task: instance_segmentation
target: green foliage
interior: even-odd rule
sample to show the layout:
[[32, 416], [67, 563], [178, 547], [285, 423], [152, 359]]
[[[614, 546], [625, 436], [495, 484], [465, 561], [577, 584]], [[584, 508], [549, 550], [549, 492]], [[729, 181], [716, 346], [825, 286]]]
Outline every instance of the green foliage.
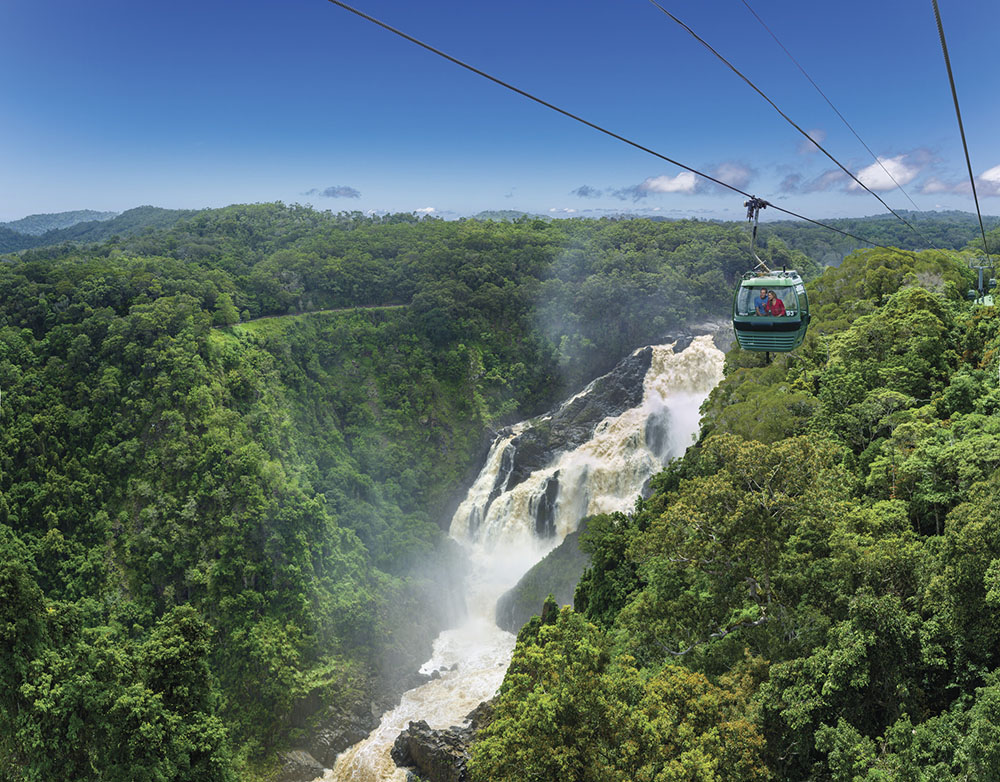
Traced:
[[[830, 225], [843, 231], [863, 237], [881, 245], [912, 250], [922, 250], [930, 247], [960, 250], [968, 244], [979, 243], [981, 250], [980, 228], [977, 216], [973, 213], [955, 211], [924, 211], [918, 212], [902, 210], [900, 214], [917, 227], [918, 234], [890, 213], [864, 218], [842, 218], [825, 221]], [[837, 266], [855, 250], [867, 246], [853, 239], [805, 222], [779, 221], [766, 224], [762, 231], [773, 232], [781, 236], [788, 245], [804, 253], [824, 265]], [[1000, 218], [983, 216], [987, 228], [995, 227]]]
[[[439, 599], [454, 552], [440, 533], [460, 483], [482, 449], [482, 431], [543, 407], [644, 342], [662, 339], [687, 320], [726, 314], [734, 281], [746, 265], [743, 233], [728, 225], [637, 220], [477, 222], [319, 213], [305, 207], [264, 204], [169, 216], [160, 229], [138, 233], [143, 214], [103, 244], [29, 250], [0, 264], [0, 775], [5, 779], [230, 779], [283, 743], [317, 702], [345, 709], [371, 695], [372, 682], [412, 668], [447, 617]], [[493, 724], [476, 748], [472, 768], [480, 779], [985, 779], [995, 775], [1000, 593], [999, 319], [960, 300], [969, 272], [954, 253], [857, 252], [810, 283], [814, 320], [803, 348], [772, 362], [731, 352], [726, 379], [705, 405], [705, 437], [661, 477], [633, 515], [595, 516], [584, 541], [592, 562], [576, 594], [578, 613], [548, 608], [522, 632]], [[768, 239], [770, 259], [811, 270], [794, 243]]]
[[494, 719], [474, 745], [469, 769], [472, 780], [511, 781], [576, 780], [580, 782], [627, 782], [646, 780], [715, 782], [728, 779], [759, 780], [770, 778], [759, 759], [764, 742], [745, 716], [746, 696], [737, 689], [715, 686], [702, 675], [669, 665], [650, 678], [644, 676], [626, 660], [612, 666], [604, 634], [567, 607], [557, 614], [554, 605], [548, 605], [542, 619], [525, 626], [496, 702]]
[[[183, 214], [142, 207], [100, 224], [79, 224], [53, 237], [64, 243], [26, 251], [0, 265], [0, 523], [3, 558], [3, 751], [30, 775], [115, 778], [131, 766], [150, 778], [225, 777], [240, 757], [256, 762], [281, 744], [319, 702], [346, 710], [370, 695], [374, 680], [396, 678], [426, 656], [430, 639], [450, 617], [438, 594], [453, 589], [446, 565], [456, 559], [441, 532], [461, 482], [481, 451], [483, 431], [515, 416], [538, 411], [641, 343], [665, 337], [683, 321], [726, 311], [731, 281], [745, 260], [738, 231], [714, 224], [619, 221], [493, 223], [319, 213], [305, 207], [263, 204]], [[64, 760], [42, 758], [41, 747], [74, 746]], [[15, 773], [0, 759], [0, 776]]]
[[[15, 780], [69, 779], [146, 780], [233, 780], [227, 732], [212, 710], [213, 689], [207, 674], [207, 627], [191, 609], [175, 611], [154, 626], [149, 641], [140, 645], [129, 639], [118, 625], [87, 626], [95, 618], [96, 606], [53, 603], [32, 617], [36, 629], [22, 636], [35, 642], [30, 650], [20, 645], [13, 660], [5, 660], [5, 696], [0, 706], [6, 777]], [[8, 682], [12, 667], [15, 681]]]
[[574, 598], [574, 607], [591, 621], [605, 629], [609, 627], [630, 596], [639, 586], [637, 567], [625, 555], [634, 532], [632, 519], [623, 513], [597, 515], [588, 519], [586, 532], [582, 535], [580, 549], [589, 556], [589, 563], [578, 583]]
[[[960, 302], [967, 275], [962, 258], [939, 252], [904, 254], [872, 251], [855, 254], [811, 284], [815, 319], [803, 348], [768, 363], [733, 349], [724, 380], [706, 403], [702, 440], [651, 484], [654, 493], [629, 516], [596, 517], [584, 542], [593, 559], [577, 591], [577, 608], [598, 625], [584, 637], [601, 639], [602, 660], [587, 686], [635, 664], [645, 685], [678, 666], [689, 676], [702, 675], [719, 686], [738, 678], [751, 726], [764, 741], [759, 758], [773, 778], [785, 780], [952, 780], [997, 778], [996, 724], [1000, 605], [1000, 452], [996, 376], [1000, 335], [995, 312]], [[522, 636], [515, 655], [540, 673], [553, 664], [561, 673], [538, 687], [520, 668], [508, 681], [523, 705], [557, 692], [573, 657], [564, 643], [545, 656], [538, 641]], [[497, 708], [507, 721], [488, 734], [488, 752], [543, 752], [504, 689]], [[613, 698], [586, 696], [574, 703], [596, 722]], [[626, 726], [638, 707], [634, 699], [606, 722]], [[567, 727], [570, 718], [555, 710], [545, 717]], [[634, 747], [619, 734], [621, 759]], [[567, 778], [586, 778], [587, 771], [569, 769]], [[536, 637], [553, 631], [536, 625]]]

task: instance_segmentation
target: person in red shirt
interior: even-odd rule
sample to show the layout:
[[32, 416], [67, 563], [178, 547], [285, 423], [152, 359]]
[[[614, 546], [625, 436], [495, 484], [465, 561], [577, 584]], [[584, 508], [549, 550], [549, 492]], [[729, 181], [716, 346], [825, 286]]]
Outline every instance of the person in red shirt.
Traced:
[[772, 316], [783, 316], [786, 314], [784, 304], [782, 300], [778, 298], [774, 290], [770, 290], [768, 293], [768, 302], [766, 306], [766, 314]]

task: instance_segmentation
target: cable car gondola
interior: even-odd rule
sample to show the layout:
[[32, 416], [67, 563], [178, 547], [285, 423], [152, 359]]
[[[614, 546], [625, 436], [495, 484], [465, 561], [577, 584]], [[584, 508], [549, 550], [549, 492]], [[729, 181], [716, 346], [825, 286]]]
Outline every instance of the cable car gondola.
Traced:
[[[808, 327], [809, 313], [808, 299], [802, 279], [797, 270], [774, 272], [752, 272], [745, 274], [734, 297], [733, 314], [733, 324], [737, 340], [742, 350], [753, 351], [784, 352], [793, 350], [802, 344]], [[764, 314], [760, 314], [758, 302], [761, 298], [761, 291], [765, 292], [767, 300], [776, 300], [781, 303], [781, 307], [764, 308]], [[769, 314], [777, 309], [783, 310], [783, 314]]]
[[744, 204], [748, 209], [748, 219], [754, 222], [751, 250], [757, 263], [756, 269], [744, 275], [734, 296], [732, 319], [737, 342], [743, 350], [763, 352], [789, 352], [802, 344], [810, 321], [808, 298], [800, 274], [794, 270], [771, 271], [754, 251], [759, 210], [768, 206], [766, 201], [753, 197]]

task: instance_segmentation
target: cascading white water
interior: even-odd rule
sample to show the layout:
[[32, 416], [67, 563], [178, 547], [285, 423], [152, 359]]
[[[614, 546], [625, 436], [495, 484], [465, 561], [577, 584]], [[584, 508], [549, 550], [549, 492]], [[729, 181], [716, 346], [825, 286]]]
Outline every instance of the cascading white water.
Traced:
[[[395, 739], [410, 721], [424, 720], [434, 729], [459, 724], [478, 703], [492, 697], [501, 683], [513, 650], [515, 636], [499, 629], [494, 621], [496, 601], [588, 514], [631, 510], [646, 482], [671, 458], [680, 455], [697, 435], [700, 404], [721, 378], [723, 355], [708, 336], [697, 337], [685, 351], [675, 354], [671, 345], [654, 346], [651, 363], [643, 382], [642, 403], [598, 424], [591, 439], [576, 448], [554, 455], [552, 462], [496, 497], [497, 475], [510, 468], [503, 456], [512, 439], [533, 425], [531, 421], [520, 423], [494, 443], [484, 468], [453, 517], [449, 534], [465, 547], [472, 565], [467, 586], [468, 618], [462, 626], [445, 631], [435, 640], [432, 656], [420, 670], [424, 673], [439, 670], [442, 676], [404, 694], [398, 707], [384, 714], [380, 724], [370, 736], [339, 755], [335, 768], [321, 778], [338, 782], [405, 782], [406, 772], [396, 767], [388, 754]], [[542, 539], [534, 534], [538, 506], [553, 480], [559, 481], [553, 508], [554, 537]]]

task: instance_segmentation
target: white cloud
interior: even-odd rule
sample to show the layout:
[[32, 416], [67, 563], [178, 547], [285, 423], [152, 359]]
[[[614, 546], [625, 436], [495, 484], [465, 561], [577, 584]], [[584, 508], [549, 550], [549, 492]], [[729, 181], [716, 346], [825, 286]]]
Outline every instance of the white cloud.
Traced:
[[[609, 188], [605, 192], [615, 198], [637, 202], [653, 194], [684, 194], [711, 193], [722, 188], [699, 178], [694, 172], [684, 171], [672, 176], [668, 175], [649, 177], [639, 184], [624, 188], [616, 189]], [[756, 174], [755, 170], [746, 164], [736, 161], [726, 161], [707, 169], [712, 177], [738, 188], [744, 188]]]
[[817, 192], [826, 191], [831, 189], [842, 181], [848, 177], [840, 170], [834, 169], [827, 171], [805, 186], [805, 192]]
[[[924, 182], [920, 190], [921, 194], [938, 194], [942, 193], [971, 196], [972, 188], [967, 177], [956, 181], [947, 181], [932, 177]], [[982, 172], [976, 178], [976, 186], [977, 196], [990, 197], [1000, 196], [1000, 164]]]
[[731, 161], [722, 163], [716, 167], [712, 173], [714, 177], [735, 187], [740, 188], [746, 187], [749, 183], [754, 173], [753, 169], [741, 163]]
[[551, 208], [548, 210], [550, 213], [571, 214], [575, 214], [578, 210], [574, 208]]
[[352, 198], [356, 199], [361, 197], [361, 192], [354, 188], [349, 186], [331, 186], [324, 189], [313, 188], [302, 194], [305, 195], [318, 195], [329, 198]]
[[637, 187], [640, 191], [656, 193], [693, 193], [697, 185], [697, 176], [690, 172], [682, 172], [673, 177], [666, 175], [648, 178]]
[[930, 179], [926, 180], [920, 189], [920, 193], [927, 195], [952, 192], [955, 186], [932, 176]]
[[600, 198], [603, 194], [603, 190], [584, 184], [571, 192], [571, 194], [584, 198]]
[[822, 143], [826, 137], [826, 132], [821, 129], [813, 129], [806, 132], [810, 140], [806, 139], [801, 142], [798, 149], [800, 154], [809, 154], [819, 150], [817, 144]]
[[809, 193], [830, 191], [840, 186], [848, 176], [838, 169], [830, 169], [810, 180], [803, 180], [802, 175], [793, 174], [786, 176], [781, 185], [782, 192], [798, 192]]
[[1000, 164], [987, 170], [980, 174], [980, 178], [985, 181], [1000, 184]]
[[[954, 182], [945, 181], [932, 176], [922, 184], [919, 191], [923, 195], [933, 195], [945, 193], [950, 194], [967, 195], [971, 195], [972, 189], [969, 181], [965, 179]], [[990, 185], [982, 180], [978, 181], [980, 192], [985, 188], [987, 191], [986, 195], [993, 195], [989, 191]]]
[[431, 214], [437, 211], [434, 207], [425, 207], [412, 210], [416, 213], [421, 214]]
[[[889, 191], [912, 182], [919, 174], [921, 170], [921, 166], [908, 164], [906, 160], [908, 156], [904, 154], [891, 158], [878, 158], [879, 163], [874, 163], [860, 170], [856, 176], [867, 188], [873, 191]], [[848, 186], [849, 190], [857, 191], [862, 189], [858, 182], [853, 182]]]
[[978, 178], [982, 186], [983, 195], [990, 196], [1000, 196], [1000, 164], [981, 173]]

